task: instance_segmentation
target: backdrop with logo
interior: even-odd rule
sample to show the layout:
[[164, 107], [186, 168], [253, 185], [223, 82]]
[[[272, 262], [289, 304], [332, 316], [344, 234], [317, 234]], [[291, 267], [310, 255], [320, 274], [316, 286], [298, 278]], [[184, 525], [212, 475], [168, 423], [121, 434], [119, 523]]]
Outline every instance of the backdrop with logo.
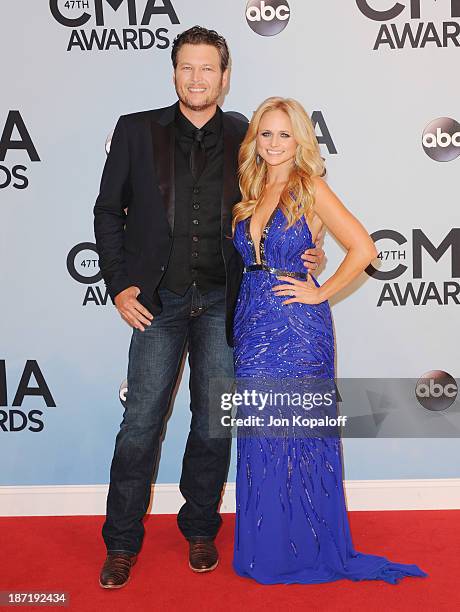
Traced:
[[[0, 125], [1, 266], [2, 272], [0, 381], [0, 456], [2, 485], [106, 484], [115, 436], [121, 421], [130, 331], [112, 306], [100, 276], [92, 226], [92, 211], [111, 133], [120, 114], [167, 105], [175, 101], [170, 58], [171, 41], [178, 33], [197, 23], [217, 30], [227, 38], [232, 54], [231, 86], [222, 108], [250, 117], [257, 104], [270, 95], [297, 98], [311, 114], [327, 166], [329, 184], [375, 238], [380, 258], [351, 288], [333, 300], [338, 376], [350, 379], [417, 379], [434, 370], [459, 377], [458, 320], [460, 289], [460, 234], [457, 195], [460, 166], [460, 90], [456, 74], [460, 51], [460, 1], [329, 0], [317, 3], [300, 0], [221, 0], [51, 0], [47, 2], [2, 1], [0, 31], [3, 62]], [[460, 457], [456, 426], [459, 404], [453, 384], [452, 402], [435, 407], [411, 400], [413, 430], [403, 437], [379, 435], [344, 440], [346, 478], [361, 479], [457, 477]], [[186, 364], [162, 449], [158, 483], [177, 483], [189, 421], [188, 368]], [[323, 281], [337, 268], [345, 252], [331, 236], [325, 238], [327, 262], [318, 280]], [[407, 398], [402, 394], [395, 407], [402, 412]]]

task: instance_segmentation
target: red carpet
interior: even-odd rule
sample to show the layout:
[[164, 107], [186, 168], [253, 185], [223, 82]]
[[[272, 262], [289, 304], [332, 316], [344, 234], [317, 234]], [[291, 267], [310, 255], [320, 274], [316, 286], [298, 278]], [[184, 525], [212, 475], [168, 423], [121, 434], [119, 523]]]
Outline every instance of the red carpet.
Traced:
[[[460, 511], [407, 511], [403, 512], [351, 512], [350, 518], [354, 544], [357, 550], [382, 555], [398, 562], [416, 563], [430, 575], [426, 578], [407, 578], [398, 585], [370, 581], [353, 583], [345, 580], [329, 584], [263, 586], [235, 575], [231, 567], [234, 516], [226, 514], [217, 542], [221, 555], [220, 566], [210, 574], [193, 574], [187, 566], [187, 545], [177, 530], [174, 516], [149, 516], [146, 522], [147, 532], [142, 553], [132, 573], [132, 580], [123, 590], [107, 591], [98, 587], [98, 573], [104, 558], [104, 549], [100, 535], [103, 517], [13, 518], [0, 518], [1, 548], [0, 590], [39, 591], [67, 591], [70, 596], [70, 609], [80, 612], [177, 611], [228, 611], [240, 608], [251, 611], [349, 611], [366, 610], [392, 612], [396, 610], [451, 611], [460, 608], [460, 594], [457, 582], [460, 571]], [[21, 606], [22, 610], [39, 609]]]

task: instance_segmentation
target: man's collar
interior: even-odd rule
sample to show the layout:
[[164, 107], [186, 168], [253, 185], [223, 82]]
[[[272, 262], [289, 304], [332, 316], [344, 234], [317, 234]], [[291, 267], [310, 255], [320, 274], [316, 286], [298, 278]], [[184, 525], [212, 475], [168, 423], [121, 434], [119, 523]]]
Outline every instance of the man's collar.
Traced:
[[[183, 114], [178, 103], [176, 107], [175, 122], [176, 125], [182, 134], [192, 137], [198, 128]], [[216, 112], [202, 128], [206, 133], [218, 135], [222, 128], [222, 117], [223, 113], [221, 109], [217, 106]]]

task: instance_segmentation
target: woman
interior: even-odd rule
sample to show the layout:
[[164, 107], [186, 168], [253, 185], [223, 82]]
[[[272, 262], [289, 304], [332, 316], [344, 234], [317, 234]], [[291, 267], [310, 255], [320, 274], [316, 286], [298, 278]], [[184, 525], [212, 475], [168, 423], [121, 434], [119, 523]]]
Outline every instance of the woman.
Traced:
[[[256, 110], [240, 150], [240, 182], [243, 199], [234, 209], [233, 219], [234, 243], [244, 259], [245, 270], [235, 313], [234, 332], [234, 358], [237, 381], [242, 389], [252, 382], [254, 388], [266, 381], [277, 381], [284, 389], [291, 380], [291, 392], [301, 380], [334, 381], [334, 340], [330, 310], [327, 300], [354, 280], [377, 254], [373, 242], [359, 221], [348, 211], [323, 180], [324, 166], [310, 119], [299, 103], [291, 99], [269, 98]], [[237, 506], [234, 564], [237, 573], [266, 584], [327, 582], [345, 578], [354, 580], [379, 579], [395, 584], [403, 576], [426, 576], [417, 566], [392, 563], [384, 558], [355, 552], [352, 545], [345, 505], [342, 478], [341, 445], [338, 435], [306, 435], [287, 418], [296, 410], [291, 407], [274, 407], [282, 427], [269, 427], [273, 413], [245, 406], [240, 409], [241, 416], [256, 415], [266, 417], [244, 423], [238, 432], [237, 480], [236, 488]], [[322, 285], [305, 273], [300, 257], [305, 248], [311, 247], [324, 224], [346, 248], [347, 254], [337, 271]]]

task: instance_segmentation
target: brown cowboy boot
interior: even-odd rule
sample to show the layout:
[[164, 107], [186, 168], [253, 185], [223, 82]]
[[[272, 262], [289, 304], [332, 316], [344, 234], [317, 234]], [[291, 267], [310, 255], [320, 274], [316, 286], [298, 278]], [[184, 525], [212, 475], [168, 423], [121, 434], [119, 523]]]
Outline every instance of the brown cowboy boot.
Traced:
[[198, 538], [189, 540], [189, 567], [195, 572], [199, 573], [212, 571], [217, 567], [219, 559], [218, 557], [218, 553], [213, 540]]
[[113, 553], [108, 553], [108, 554], [101, 571], [99, 583], [102, 588], [111, 589], [121, 588], [126, 585], [129, 579], [132, 566], [134, 565], [137, 559], [137, 555], [132, 555], [125, 553]]

